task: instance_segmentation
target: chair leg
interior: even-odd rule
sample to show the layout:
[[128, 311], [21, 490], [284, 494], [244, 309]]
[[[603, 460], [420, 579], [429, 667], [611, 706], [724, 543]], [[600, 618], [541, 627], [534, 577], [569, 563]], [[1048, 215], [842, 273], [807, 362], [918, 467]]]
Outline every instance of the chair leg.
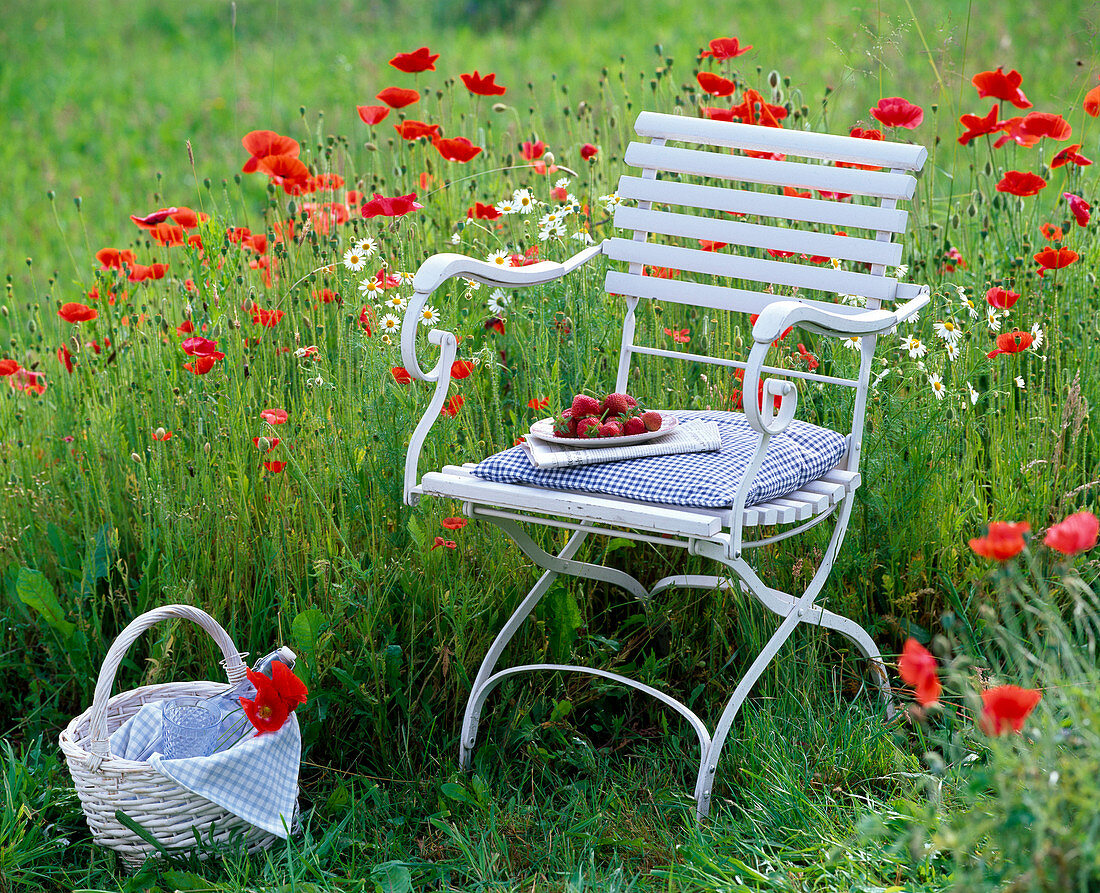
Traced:
[[[853, 620], [820, 608], [814, 608], [806, 620], [811, 625], [817, 625], [839, 632], [851, 641], [869, 661], [875, 679], [875, 683], [886, 704], [887, 719], [892, 720], [896, 714], [896, 707], [886, 668], [877, 645], [868, 633]], [[815, 617], [820, 611], [820, 618]]]

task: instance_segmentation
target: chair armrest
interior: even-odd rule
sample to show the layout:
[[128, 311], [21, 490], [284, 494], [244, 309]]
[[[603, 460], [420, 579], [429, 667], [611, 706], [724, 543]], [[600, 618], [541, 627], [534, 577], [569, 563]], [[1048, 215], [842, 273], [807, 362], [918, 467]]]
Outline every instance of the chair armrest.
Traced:
[[891, 310], [869, 310], [838, 305], [830, 309], [797, 301], [779, 301], [768, 306], [760, 315], [753, 327], [753, 340], [759, 343], [769, 343], [779, 338], [781, 333], [792, 325], [834, 337], [869, 336], [889, 331], [899, 323], [911, 317], [930, 301], [930, 293], [927, 286], [911, 286], [902, 293], [914, 293], [911, 299]]

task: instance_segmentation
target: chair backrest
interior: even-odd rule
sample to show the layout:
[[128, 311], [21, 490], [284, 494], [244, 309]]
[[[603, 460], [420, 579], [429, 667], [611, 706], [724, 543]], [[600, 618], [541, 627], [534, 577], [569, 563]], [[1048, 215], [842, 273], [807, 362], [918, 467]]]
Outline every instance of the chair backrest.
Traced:
[[[838, 310], [837, 296], [859, 295], [870, 309], [915, 294], [915, 289], [885, 274], [902, 259], [902, 245], [893, 238], [906, 230], [908, 213], [896, 204], [911, 198], [928, 151], [917, 145], [646, 112], [636, 120], [635, 132], [649, 142], [630, 142], [623, 160], [642, 171], [640, 176], [623, 175], [617, 193], [625, 202], [617, 207], [613, 221], [618, 228], [633, 231], [633, 238], [609, 238], [604, 251], [611, 260], [627, 263], [626, 270], [610, 269], [605, 280], [606, 291], [628, 299], [617, 386], [625, 390], [632, 356], [641, 354], [744, 367], [740, 360], [636, 345], [634, 311], [641, 298], [758, 315], [772, 301], [796, 298], [806, 303], [825, 302], [830, 310]], [[772, 369], [773, 374], [852, 386], [865, 393], [869, 356], [856, 380], [794, 370]], [[676, 271], [674, 279], [649, 274], [653, 267]]]

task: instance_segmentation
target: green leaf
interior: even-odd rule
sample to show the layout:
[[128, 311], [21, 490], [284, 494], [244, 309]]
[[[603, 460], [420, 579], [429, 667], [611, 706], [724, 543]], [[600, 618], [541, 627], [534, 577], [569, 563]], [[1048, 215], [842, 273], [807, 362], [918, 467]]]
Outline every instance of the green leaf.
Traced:
[[546, 625], [549, 635], [549, 650], [551, 658], [554, 662], [567, 660], [570, 654], [573, 642], [577, 639], [577, 631], [582, 624], [583, 620], [578, 604], [570, 591], [563, 585], [558, 585], [551, 588], [543, 600], [546, 619]]
[[215, 889], [211, 882], [192, 872], [177, 870], [167, 870], [160, 876], [167, 887], [174, 891], [178, 890], [187, 893], [194, 891], [209, 891]]
[[410, 893], [413, 889], [411, 875], [405, 865], [398, 861], [390, 861], [374, 866], [371, 870], [371, 877], [380, 893]]
[[555, 702], [549, 720], [551, 722], [556, 722], [560, 721], [566, 717], [572, 712], [573, 706], [569, 699], [563, 699]]
[[296, 653], [303, 659], [304, 667], [300, 664], [295, 667], [296, 672], [307, 686], [311, 685], [313, 671], [315, 667], [318, 641], [327, 619], [325, 613], [317, 608], [310, 608], [298, 614], [291, 623], [291, 643]]
[[608, 541], [606, 548], [606, 553], [610, 553], [625, 548], [633, 548], [635, 544], [634, 540], [618, 537]]
[[423, 529], [414, 517], [410, 517], [407, 523], [407, 530], [421, 552], [425, 551], [427, 547], [427, 538]]
[[67, 620], [57, 597], [45, 576], [40, 572], [24, 567], [19, 572], [16, 582], [16, 594], [23, 603], [37, 612], [59, 635], [64, 640], [68, 640], [76, 630], [74, 624]]

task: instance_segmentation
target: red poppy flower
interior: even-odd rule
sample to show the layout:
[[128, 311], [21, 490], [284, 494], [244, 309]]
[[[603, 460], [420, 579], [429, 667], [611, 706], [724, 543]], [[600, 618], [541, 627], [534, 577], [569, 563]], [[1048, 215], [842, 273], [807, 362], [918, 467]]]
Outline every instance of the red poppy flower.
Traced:
[[580, 154], [583, 160], [589, 160], [595, 156], [598, 152], [598, 148], [594, 145], [590, 143], [585, 143], [580, 150]]
[[415, 90], [390, 86], [375, 95], [381, 101], [392, 108], [402, 108], [419, 101], [420, 94]]
[[474, 368], [474, 364], [470, 361], [458, 360], [452, 363], [451, 368], [451, 377], [460, 380], [467, 378], [472, 372]]
[[248, 132], [242, 139], [242, 144], [251, 156], [242, 169], [242, 173], [251, 173], [256, 171], [261, 158], [276, 155], [283, 155], [297, 158], [300, 152], [300, 147], [297, 141], [289, 137], [283, 136], [269, 130]]
[[248, 670], [246, 675], [257, 689], [254, 699], [243, 698], [239, 699], [244, 712], [259, 734], [271, 733], [277, 731], [285, 724], [290, 712], [286, 703], [280, 696], [273, 682], [263, 674]]
[[420, 210], [424, 207], [416, 202], [416, 192], [404, 196], [386, 197], [374, 192], [372, 200], [364, 204], [361, 209], [361, 215], [366, 218], [381, 216], [399, 217], [416, 210]]
[[452, 550], [457, 548], [457, 543], [450, 540], [446, 540], [440, 536], [436, 536], [430, 550], [431, 551], [437, 548], [444, 547]]
[[1086, 113], [1092, 117], [1096, 117], [1100, 116], [1100, 84], [1090, 90], [1086, 94], [1083, 101], [1083, 108]]
[[133, 251], [128, 249], [121, 250], [112, 248], [103, 248], [96, 252], [95, 257], [105, 269], [121, 269], [125, 266], [135, 262], [135, 255]]
[[1023, 117], [1015, 117], [999, 122], [998, 129], [1005, 131], [1005, 135], [994, 142], [994, 148], [998, 148], [1012, 139], [1024, 148], [1034, 146], [1044, 137], [1060, 140], [1068, 139], [1072, 131], [1071, 127], [1061, 116], [1048, 113], [1033, 112]]
[[291, 713], [300, 705], [306, 703], [308, 696], [308, 688], [293, 672], [288, 666], [279, 661], [272, 663], [271, 672], [272, 683], [277, 694]]
[[1024, 689], [1014, 685], [1002, 685], [982, 692], [983, 708], [978, 726], [988, 735], [999, 735], [1009, 732], [1020, 732], [1026, 719], [1041, 699], [1040, 691], [1033, 689]]
[[509, 256], [510, 267], [522, 267], [540, 262], [539, 254], [539, 250], [537, 245], [532, 245], [522, 254], [513, 254]]
[[503, 318], [493, 316], [486, 320], [483, 328], [495, 331], [501, 335], [505, 335], [505, 322]]
[[152, 438], [156, 441], [161, 442], [166, 441], [171, 439], [173, 435], [171, 431], [167, 431], [162, 427], [158, 427], [152, 434]]
[[461, 517], [449, 517], [441, 520], [441, 526], [449, 530], [456, 530], [464, 528], [468, 523], [466, 519]]
[[58, 316], [70, 323], [75, 323], [89, 321], [96, 319], [98, 315], [98, 311], [83, 304], [70, 302], [62, 305], [58, 312]]
[[467, 210], [467, 218], [476, 219], [494, 220], [502, 216], [501, 212], [497, 210], [493, 204], [485, 204], [475, 201], [475, 205]]
[[998, 119], [998, 106], [994, 105], [986, 116], [967, 114], [961, 115], [960, 122], [966, 129], [964, 133], [958, 137], [958, 143], [965, 145], [974, 138], [996, 132], [1000, 129]]
[[71, 354], [67, 347], [63, 345], [56, 350], [58, 360], [70, 375], [72, 373], [74, 368], [71, 360]]
[[809, 190], [802, 191], [790, 186], [783, 186], [783, 195], [789, 197], [808, 198], [812, 198], [812, 194]]
[[1054, 157], [1051, 162], [1051, 168], [1054, 169], [1065, 165], [1071, 163], [1081, 167], [1091, 165], [1092, 161], [1078, 152], [1082, 144], [1073, 144], [1059, 151]]
[[452, 418], [456, 417], [460, 408], [465, 403], [464, 399], [461, 395], [457, 395], [450, 398], [441, 410], [441, 415], [446, 415]]
[[1024, 172], [1013, 170], [1008, 170], [996, 185], [996, 190], [1023, 197], [1035, 195], [1047, 185], [1046, 181], [1041, 177], [1030, 172]]
[[428, 47], [424, 46], [410, 53], [399, 53], [389, 60], [390, 65], [405, 73], [418, 73], [428, 70], [435, 70], [435, 61], [439, 58], [439, 54], [431, 54]]
[[183, 227], [166, 222], [151, 227], [147, 231], [151, 239], [167, 247], [178, 247], [184, 244], [185, 233]]
[[[783, 106], [767, 103], [759, 92], [752, 89], [744, 90], [741, 104], [731, 107], [732, 120], [738, 120], [746, 123], [774, 127], [781, 127], [780, 121], [788, 115], [787, 111]], [[777, 160], [782, 160], [782, 156], [778, 156], [773, 153], [759, 153], [745, 152], [754, 157], [771, 157]]]
[[528, 161], [534, 161], [543, 157], [548, 147], [543, 141], [538, 140], [533, 142], [529, 141], [522, 142], [521, 147], [521, 153], [523, 158]]
[[19, 367], [8, 376], [9, 388], [20, 391], [32, 396], [40, 396], [47, 387], [44, 373], [34, 371]]
[[1014, 292], [999, 286], [994, 286], [987, 290], [986, 298], [989, 305], [996, 308], [1006, 310], [1011, 308], [1019, 298], [1020, 294]]
[[409, 384], [412, 380], [411, 374], [403, 367], [391, 367], [391, 374], [395, 381], [402, 384]]
[[647, 265], [643, 266], [642, 275], [654, 278], [668, 279], [677, 278], [681, 275], [681, 271], [674, 268]]
[[732, 109], [726, 109], [715, 107], [701, 106], [701, 111], [704, 117], [713, 120], [719, 120], [729, 122], [733, 122], [736, 116]]
[[549, 398], [540, 398], [536, 397], [528, 401], [528, 407], [537, 410], [546, 408], [549, 404]]
[[875, 107], [869, 110], [871, 115], [885, 126], [890, 127], [903, 127], [909, 129], [913, 129], [920, 125], [923, 120], [923, 109], [909, 102], [901, 97], [882, 98]]
[[1059, 241], [1063, 238], [1064, 234], [1061, 227], [1048, 222], [1041, 225], [1040, 229], [1045, 238], [1051, 241]]
[[213, 355], [196, 355], [193, 361], [184, 364], [183, 368], [195, 375], [205, 375], [212, 369], [218, 360], [225, 356], [221, 354]]
[[401, 137], [401, 138], [410, 141], [422, 137], [436, 138], [440, 136], [440, 126], [437, 124], [430, 125], [424, 122], [413, 120], [407, 120], [393, 126]]
[[1033, 334], [1027, 332], [1016, 330], [998, 335], [996, 340], [997, 348], [986, 356], [991, 359], [1002, 353], [1019, 353], [1031, 346], [1034, 340]]
[[808, 371], [814, 371], [820, 364], [816, 356], [807, 350], [802, 343], [798, 343], [797, 348], [801, 359], [806, 362]]
[[161, 208], [144, 216], [130, 215], [130, 219], [139, 227], [145, 229], [150, 229], [168, 220], [178, 209], [174, 207], [169, 208]]
[[0, 377], [4, 377], [12, 375], [21, 368], [19, 363], [11, 359], [5, 358], [0, 360]]
[[698, 241], [701, 250], [707, 252], [714, 252], [728, 246], [729, 243], [719, 242], [711, 240], [706, 240], [700, 239]]
[[271, 155], [260, 159], [257, 166], [257, 171], [268, 175], [275, 184], [282, 185], [287, 194], [297, 194], [306, 190], [311, 178], [309, 170], [303, 162], [296, 157], [285, 155]]
[[734, 81], [725, 78], [711, 72], [703, 71], [696, 75], [697, 81], [704, 92], [710, 95], [717, 96], [732, 96], [735, 90], [736, 85]]
[[710, 50], [701, 50], [700, 58], [711, 56], [717, 61], [722, 61], [740, 56], [753, 48], [752, 44], [741, 48], [738, 38], [720, 38], [709, 41]]
[[1023, 535], [1031, 530], [1028, 522], [992, 522], [985, 537], [969, 539], [969, 546], [978, 555], [1004, 562], [1018, 554], [1025, 546]]
[[[281, 442], [279, 438], [263, 438], [267, 443], [267, 447], [262, 451], [268, 453], [275, 449], [279, 444]], [[253, 437], [253, 442], [257, 449], [261, 449], [260, 442], [260, 437]]]
[[[186, 339], [180, 344], [185, 353], [191, 356], [208, 356], [216, 354], [217, 342], [200, 336], [196, 336], [191, 338]], [[224, 354], [217, 358], [223, 358]]]
[[506, 94], [506, 88], [495, 83], [495, 72], [482, 77], [476, 69], [472, 74], [460, 74], [461, 78], [468, 91], [478, 96], [497, 96]]
[[266, 409], [260, 412], [260, 416], [262, 420], [272, 425], [280, 425], [285, 423], [288, 419], [288, 413], [280, 408], [275, 409]]
[[1029, 108], [1033, 105], [1019, 88], [1023, 78], [1018, 71], [1014, 70], [1005, 75], [1001, 66], [995, 71], [987, 71], [976, 74], [972, 79], [972, 83], [977, 89], [979, 98], [993, 98], [1010, 102], [1019, 109]]
[[287, 462], [283, 461], [265, 461], [262, 466], [269, 472], [275, 474], [280, 473], [285, 469]]
[[1040, 265], [1039, 276], [1043, 277], [1048, 269], [1061, 269], [1077, 261], [1079, 257], [1078, 253], [1068, 248], [1063, 247], [1057, 249], [1049, 246], [1034, 255], [1034, 260]]
[[368, 125], [373, 126], [379, 123], [388, 116], [390, 112], [390, 108], [386, 106], [368, 105], [356, 105], [357, 111], [361, 119]]
[[286, 312], [279, 310], [266, 310], [258, 306], [253, 306], [252, 319], [253, 323], [268, 327], [274, 327], [284, 316]]
[[169, 263], [155, 263], [148, 265], [135, 263], [131, 265], [128, 280], [134, 282], [140, 282], [148, 280], [158, 280], [164, 278], [169, 267]]
[[673, 339], [674, 343], [690, 343], [690, 334], [688, 329], [673, 329], [666, 327], [664, 329], [664, 333]]
[[1084, 227], [1089, 223], [1091, 206], [1081, 197], [1066, 191], [1063, 196], [1069, 204], [1070, 209], [1076, 220], [1079, 226]]
[[1100, 520], [1092, 512], [1082, 511], [1069, 516], [1059, 523], [1052, 526], [1044, 538], [1044, 544], [1066, 555], [1073, 555], [1090, 549], [1095, 546], [1100, 535]]
[[359, 318], [359, 323], [369, 337], [372, 333], [372, 326], [376, 318], [373, 309], [369, 307], [364, 307], [361, 312]]
[[925, 707], [938, 702], [942, 687], [939, 679], [935, 657], [913, 638], [908, 638], [903, 647], [903, 652], [898, 661], [899, 675], [904, 682], [914, 688], [917, 701]]

